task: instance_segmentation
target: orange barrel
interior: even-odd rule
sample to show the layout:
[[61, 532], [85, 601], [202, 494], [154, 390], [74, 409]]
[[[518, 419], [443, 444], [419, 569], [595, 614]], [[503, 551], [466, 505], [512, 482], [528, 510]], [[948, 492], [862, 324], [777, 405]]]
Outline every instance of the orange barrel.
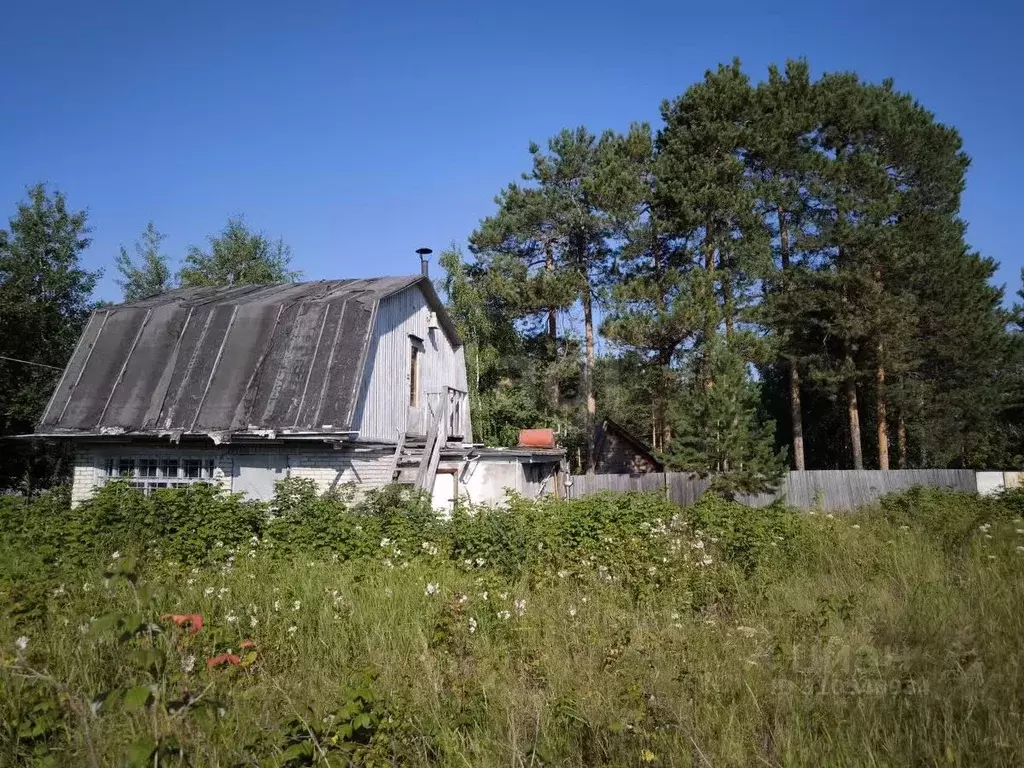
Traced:
[[522, 429], [520, 433], [518, 446], [523, 448], [552, 449], [556, 448], [554, 432], [552, 429]]

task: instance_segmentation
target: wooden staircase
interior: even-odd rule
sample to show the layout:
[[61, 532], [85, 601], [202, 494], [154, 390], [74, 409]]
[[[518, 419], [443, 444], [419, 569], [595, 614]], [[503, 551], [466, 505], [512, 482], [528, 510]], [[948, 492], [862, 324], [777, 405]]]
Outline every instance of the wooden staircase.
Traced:
[[418, 490], [429, 492], [433, 489], [433, 485], [439, 463], [441, 450], [445, 446], [446, 438], [442, 433], [446, 431], [446, 420], [440, 415], [432, 418], [427, 430], [427, 435], [425, 439], [408, 438], [404, 432], [400, 437], [393, 457], [391, 477], [393, 483], [411, 486]]

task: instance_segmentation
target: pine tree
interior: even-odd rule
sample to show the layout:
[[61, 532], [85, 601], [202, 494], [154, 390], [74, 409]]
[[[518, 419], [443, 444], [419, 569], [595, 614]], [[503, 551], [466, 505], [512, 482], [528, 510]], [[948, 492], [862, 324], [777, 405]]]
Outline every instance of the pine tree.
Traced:
[[499, 210], [495, 216], [485, 220], [471, 238], [471, 245], [485, 267], [501, 275], [511, 305], [520, 317], [542, 315], [547, 318], [548, 348], [555, 328], [552, 311], [580, 303], [584, 324], [583, 388], [583, 434], [587, 436], [586, 467], [591, 469], [592, 441], [597, 411], [595, 389], [596, 345], [594, 305], [608, 273], [610, 222], [604, 208], [605, 189], [600, 182], [604, 164], [610, 162], [612, 135], [607, 133], [599, 139], [584, 128], [563, 131], [548, 141], [546, 152], [534, 143], [530, 148], [533, 169], [523, 177], [529, 186], [510, 185], [497, 199]]
[[[749, 364], [759, 359], [765, 351], [751, 323], [761, 286], [771, 269], [770, 231], [757, 211], [757, 188], [747, 164], [752, 129], [753, 91], [737, 60], [729, 66], [721, 66], [661, 110], [666, 124], [658, 136], [655, 190], [658, 217], [665, 223], [674, 241], [686, 251], [684, 274], [697, 322], [693, 342], [685, 350], [682, 363], [703, 393], [699, 398], [692, 391], [683, 399], [701, 416], [678, 419], [679, 426], [692, 432], [673, 436], [692, 451], [703, 445], [708, 452], [700, 463], [693, 456], [686, 461], [717, 471], [733, 471], [743, 464], [749, 468], [754, 456], [774, 449], [773, 426], [762, 422], [750, 394]], [[755, 450], [748, 448], [749, 438], [765, 442]], [[702, 428], [701, 419], [714, 419]], [[724, 423], [722, 413], [732, 414]]]
[[635, 364], [644, 373], [645, 383], [651, 390], [652, 405], [651, 446], [663, 450], [673, 440], [669, 404], [678, 390], [678, 373], [675, 367], [677, 353], [684, 344], [693, 340], [700, 325], [699, 305], [695, 302], [688, 251], [676, 243], [654, 207], [654, 172], [656, 160], [650, 128], [645, 124], [633, 125], [627, 135], [615, 138], [612, 150], [614, 159], [608, 166], [604, 180], [616, 240], [614, 282], [610, 287], [607, 314], [600, 332], [621, 350], [631, 354]]
[[815, 87], [810, 78], [806, 61], [787, 61], [784, 74], [774, 64], [769, 68], [768, 81], [758, 84], [753, 97], [746, 160], [755, 185], [758, 211], [771, 233], [775, 267], [765, 283], [765, 293], [758, 317], [773, 333], [775, 350], [786, 370], [789, 421], [794, 468], [799, 471], [806, 468], [801, 399], [802, 370], [805, 366], [798, 346], [792, 343], [795, 322], [800, 320], [789, 311], [792, 298], [792, 272], [805, 266], [814, 257], [804, 246], [817, 186], [816, 170], [819, 164], [814, 148], [818, 124]]

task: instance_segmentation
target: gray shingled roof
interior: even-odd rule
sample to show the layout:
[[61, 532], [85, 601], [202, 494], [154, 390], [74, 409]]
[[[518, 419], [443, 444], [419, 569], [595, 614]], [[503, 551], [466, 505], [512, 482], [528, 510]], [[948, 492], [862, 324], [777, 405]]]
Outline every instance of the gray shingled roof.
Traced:
[[419, 283], [447, 332], [459, 341], [428, 279], [414, 276], [218, 288], [184, 288], [134, 303], [99, 309], [94, 312], [36, 430], [37, 434], [210, 434], [217, 439], [254, 431], [338, 433], [351, 424], [378, 301]]

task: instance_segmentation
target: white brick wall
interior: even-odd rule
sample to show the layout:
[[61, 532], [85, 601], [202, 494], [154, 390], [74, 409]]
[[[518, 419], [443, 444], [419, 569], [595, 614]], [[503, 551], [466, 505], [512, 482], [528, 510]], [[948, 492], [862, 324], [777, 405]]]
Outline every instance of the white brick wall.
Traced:
[[343, 450], [298, 447], [285, 454], [280, 446], [223, 446], [218, 449], [200, 450], [163, 445], [148, 446], [140, 444], [127, 446], [82, 445], [76, 451], [72, 489], [72, 504], [78, 504], [88, 498], [102, 482], [102, 469], [107, 458], [126, 456], [163, 456], [170, 455], [193, 458], [215, 458], [217, 462], [215, 481], [229, 490], [238, 490], [232, 488], [235, 453], [279, 453], [279, 467], [286, 468], [288, 476], [313, 479], [321, 493], [354, 482], [360, 491], [380, 487], [390, 482], [390, 472], [393, 460], [393, 449], [384, 448], [374, 449], [347, 448]]
[[345, 450], [333, 450], [290, 454], [288, 458], [289, 476], [297, 478], [313, 479], [321, 493], [349, 483], [355, 483], [359, 490], [367, 490], [385, 485], [391, 480], [389, 476], [393, 460], [393, 450], [382, 449], [361, 451]]
[[97, 460], [96, 455], [93, 451], [83, 448], [75, 451], [71, 496], [72, 505], [77, 505], [89, 497], [95, 489], [97, 482]]

